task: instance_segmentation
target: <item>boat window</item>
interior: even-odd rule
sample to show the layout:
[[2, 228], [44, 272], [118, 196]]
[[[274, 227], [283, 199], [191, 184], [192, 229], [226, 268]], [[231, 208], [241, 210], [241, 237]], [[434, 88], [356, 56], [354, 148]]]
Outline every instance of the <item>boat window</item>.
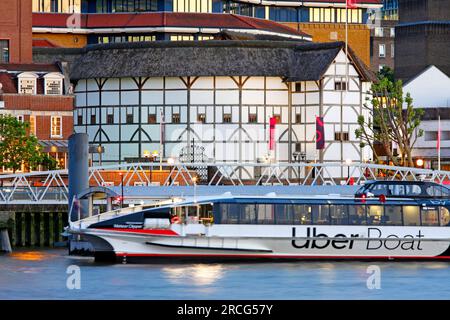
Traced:
[[449, 189], [443, 186], [433, 185], [430, 186], [426, 188], [427, 195], [434, 197], [446, 197], [450, 196], [450, 194]]
[[375, 184], [371, 190], [370, 191], [374, 196], [387, 195], [388, 195], [387, 186], [388, 185], [382, 184]]
[[237, 204], [227, 203], [223, 203], [221, 204], [220, 205], [220, 219], [221, 223], [228, 224], [233, 224], [238, 223], [239, 213], [239, 207]]
[[278, 224], [293, 224], [293, 212], [292, 207], [291, 205], [277, 204], [278, 205], [274, 205], [275, 211], [275, 223]]
[[311, 206], [309, 205], [293, 205], [294, 223], [295, 224], [303, 224], [301, 225], [311, 224]]
[[350, 205], [348, 206], [349, 214], [349, 218], [350, 224], [355, 225], [365, 225], [367, 224], [365, 210], [365, 206], [357, 205]]
[[260, 224], [272, 224], [274, 221], [273, 209], [273, 205], [271, 204], [258, 204], [257, 207], [257, 223]]
[[388, 186], [388, 190], [386, 195], [391, 196], [416, 196], [421, 195], [422, 191], [421, 187], [419, 185], [415, 185], [411, 184], [412, 185], [401, 185], [393, 184], [395, 185], [390, 185]]
[[384, 223], [382, 223], [383, 211], [383, 206], [376, 205], [372, 205], [367, 207], [367, 216], [368, 224], [371, 225], [379, 225]]
[[421, 210], [421, 217], [422, 225], [425, 226], [435, 226], [439, 225], [438, 208], [434, 207], [422, 207]]
[[440, 207], [440, 225], [443, 226], [450, 226], [450, 214], [449, 210], [445, 207]]
[[385, 206], [384, 210], [385, 212], [384, 221], [386, 225], [393, 226], [399, 226], [403, 225], [402, 218], [402, 207], [400, 206], [392, 206], [388, 205], [390, 206]]
[[347, 225], [348, 223], [347, 205], [331, 205], [329, 206], [330, 214], [330, 221], [332, 225]]
[[403, 206], [403, 215], [404, 225], [407, 226], [419, 226], [420, 224], [420, 208], [417, 206]]
[[312, 207], [311, 205], [312, 213], [312, 220], [314, 224], [319, 225], [325, 225], [329, 224], [329, 206], [327, 205], [313, 205]]
[[189, 223], [197, 223], [199, 222], [198, 218], [198, 214], [199, 206], [186, 206], [185, 209], [187, 220], [186, 222]]
[[213, 205], [208, 203], [209, 204], [202, 204], [199, 209], [199, 216], [201, 221], [204, 222], [212, 222], [213, 212]]
[[256, 215], [257, 217], [256, 209], [256, 205], [254, 204], [242, 204], [241, 207], [240, 214], [240, 218], [239, 222], [243, 224], [255, 224], [256, 222]]

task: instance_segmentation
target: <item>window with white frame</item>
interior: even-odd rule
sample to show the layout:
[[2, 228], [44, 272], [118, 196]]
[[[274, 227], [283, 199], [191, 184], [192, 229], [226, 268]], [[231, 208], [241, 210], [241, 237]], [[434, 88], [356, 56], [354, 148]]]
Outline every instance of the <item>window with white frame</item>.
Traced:
[[29, 72], [25, 72], [23, 73], [22, 73], [17, 76], [18, 80], [18, 92], [21, 94], [36, 94], [37, 80], [38, 76], [36, 74]]
[[383, 37], [383, 28], [381, 27], [376, 27], [374, 33], [375, 31], [375, 36], [378, 37]]
[[390, 37], [395, 37], [395, 28], [390, 28]]
[[385, 44], [379, 44], [379, 57], [385, 57], [386, 55], [386, 51]]
[[51, 119], [51, 137], [54, 138], [61, 138], [62, 136], [62, 117], [60, 116], [52, 116]]
[[391, 44], [391, 57], [394, 58], [395, 56], [395, 44]]
[[22, 115], [17, 115], [16, 118], [19, 122], [24, 122], [24, 116]]
[[64, 76], [62, 74], [58, 73], [49, 73], [44, 76], [44, 91], [46, 95], [62, 95], [63, 91], [63, 80]]

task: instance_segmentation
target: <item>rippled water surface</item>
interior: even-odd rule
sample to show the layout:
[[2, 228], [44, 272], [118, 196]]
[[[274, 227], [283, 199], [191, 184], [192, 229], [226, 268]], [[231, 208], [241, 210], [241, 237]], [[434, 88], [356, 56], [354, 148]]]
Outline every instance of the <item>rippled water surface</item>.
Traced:
[[[0, 299], [450, 299], [450, 262], [320, 262], [196, 264], [103, 264], [95, 263], [92, 258], [67, 256], [67, 250], [42, 250], [30, 251], [20, 250], [8, 255], [0, 255]], [[72, 286], [77, 282], [67, 273], [73, 265], [78, 266], [80, 271], [80, 289], [68, 289], [67, 282]], [[380, 271], [380, 289], [368, 289], [377, 285], [376, 278], [377, 270]]]

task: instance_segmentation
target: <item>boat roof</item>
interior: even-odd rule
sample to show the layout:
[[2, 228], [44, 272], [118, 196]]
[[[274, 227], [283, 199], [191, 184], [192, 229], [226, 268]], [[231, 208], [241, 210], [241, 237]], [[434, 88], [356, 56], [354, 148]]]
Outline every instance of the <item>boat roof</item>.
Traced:
[[[320, 203], [326, 201], [330, 203], [353, 203], [358, 204], [371, 203], [381, 203], [378, 197], [364, 199], [364, 203], [360, 200], [356, 199], [353, 195], [342, 195], [338, 194], [318, 195], [278, 195], [274, 193], [269, 193], [265, 195], [250, 196], [248, 195], [234, 195], [230, 193], [224, 193], [226, 194], [211, 196], [204, 196], [181, 198], [174, 199], [171, 204], [166, 202], [163, 206], [175, 207], [176, 206], [184, 206], [197, 205], [209, 203], [219, 203], [223, 202], [238, 203], [242, 203], [246, 202], [255, 203], [261, 202], [268, 203], [291, 202], [305, 201], [305, 203]], [[431, 199], [421, 199], [400, 197], [396, 198], [391, 197], [386, 199], [386, 203], [390, 204], [400, 203], [408, 203], [420, 201], [421, 203], [429, 201]]]

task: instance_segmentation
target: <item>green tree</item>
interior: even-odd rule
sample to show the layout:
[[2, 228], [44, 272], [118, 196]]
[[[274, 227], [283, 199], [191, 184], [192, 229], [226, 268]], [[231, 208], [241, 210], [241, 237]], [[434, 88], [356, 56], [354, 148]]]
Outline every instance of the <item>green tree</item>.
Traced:
[[380, 70], [377, 75], [379, 80], [380, 79], [387, 78], [390, 82], [394, 83], [395, 82], [394, 71], [390, 68], [386, 66], [383, 66], [381, 70]]
[[[413, 107], [413, 100], [408, 92], [404, 95], [401, 81], [392, 81], [389, 74], [379, 74], [379, 81], [371, 86], [371, 92], [372, 98], [367, 98], [370, 103], [370, 108], [367, 103], [363, 106], [369, 111], [369, 116], [366, 117], [362, 115], [358, 117], [359, 128], [355, 132], [357, 137], [361, 139], [361, 148], [368, 144], [374, 153], [374, 157], [378, 162], [379, 158], [375, 148], [375, 143], [380, 143], [386, 152], [389, 159], [396, 165], [414, 166], [412, 155], [412, 150], [418, 138], [423, 135], [423, 130], [418, 128], [425, 110]], [[392, 147], [392, 143], [397, 144], [400, 158], [393, 154]]]
[[29, 124], [21, 121], [12, 116], [8, 115], [6, 116], [0, 117], [0, 166], [13, 170], [14, 173], [24, 165], [28, 168], [33, 169], [40, 165], [44, 165], [49, 169], [54, 169], [56, 166], [56, 161], [43, 152], [42, 148], [38, 142], [37, 138], [33, 135], [29, 135], [27, 131], [28, 131]]

